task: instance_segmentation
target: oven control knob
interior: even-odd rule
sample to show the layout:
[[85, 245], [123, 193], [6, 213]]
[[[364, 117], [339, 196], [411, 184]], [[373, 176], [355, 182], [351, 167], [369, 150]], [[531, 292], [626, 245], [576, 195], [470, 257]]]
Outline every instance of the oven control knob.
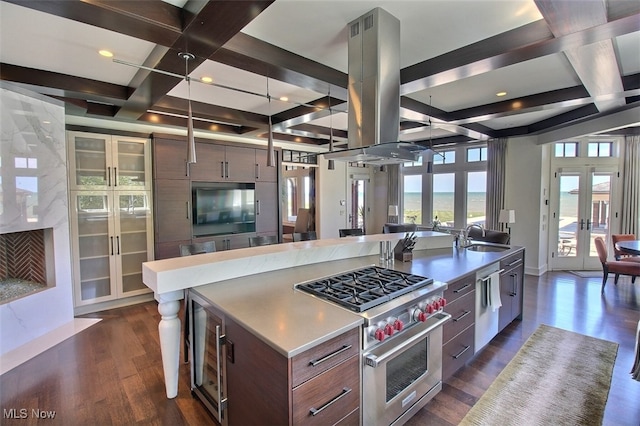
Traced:
[[433, 304], [429, 304], [426, 306], [426, 310], [428, 314], [431, 314], [438, 308], [434, 309], [434, 308]]
[[447, 303], [447, 302], [445, 298], [441, 298], [440, 297], [439, 302], [440, 307], [445, 307]]
[[403, 330], [404, 326], [404, 324], [400, 319], [396, 319], [393, 324], [393, 328], [398, 331], [399, 331]]
[[415, 318], [417, 321], [424, 322], [427, 320], [428, 316], [425, 312], [418, 310], [415, 316]]
[[389, 324], [386, 324], [384, 328], [384, 333], [390, 336], [393, 335], [394, 331], [394, 327]]
[[385, 332], [381, 329], [379, 328], [375, 330], [374, 334], [374, 338], [379, 341], [383, 341], [385, 338]]
[[438, 301], [434, 301], [432, 304], [433, 310], [436, 311], [439, 309], [440, 309], [440, 305]]

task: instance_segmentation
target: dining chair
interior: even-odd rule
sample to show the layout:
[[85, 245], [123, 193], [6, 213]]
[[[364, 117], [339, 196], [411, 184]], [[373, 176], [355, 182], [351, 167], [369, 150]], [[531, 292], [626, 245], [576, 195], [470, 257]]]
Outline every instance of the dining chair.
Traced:
[[364, 232], [362, 228], [349, 228], [345, 229], [339, 229], [339, 237], [356, 236], [360, 236], [364, 235]]
[[293, 240], [294, 242], [303, 241], [317, 240], [317, 235], [315, 231], [309, 231], [307, 232], [295, 232], [292, 234]]
[[277, 236], [273, 235], [269, 236], [263, 236], [249, 237], [249, 243], [250, 247], [278, 244], [278, 240]]
[[[211, 253], [216, 251], [215, 241], [208, 241], [208, 242], [185, 244], [180, 244], [180, 256], [188, 256], [207, 253]], [[184, 362], [188, 364], [189, 358], [189, 352], [190, 344], [189, 335], [190, 331], [189, 326], [189, 309], [188, 290], [185, 290], [184, 299], [184, 303], [183, 332], [183, 352]]]
[[602, 292], [603, 294], [609, 273], [615, 273], [614, 283], [616, 286], [620, 275], [626, 275], [631, 276], [632, 285], [635, 281], [636, 277], [640, 275], [640, 263], [635, 262], [621, 261], [614, 260], [612, 261], [607, 261], [608, 253], [604, 240], [600, 237], [596, 237], [594, 241], [600, 262], [601, 262], [603, 269], [603, 277], [601, 294]]
[[640, 256], [635, 256], [618, 249], [616, 246], [617, 242], [626, 241], [637, 240], [637, 237], [633, 234], [611, 234], [614, 251], [614, 256], [616, 260], [638, 262], [640, 262]]
[[386, 223], [383, 227], [383, 233], [396, 233], [417, 232], [417, 224], [402, 224]]

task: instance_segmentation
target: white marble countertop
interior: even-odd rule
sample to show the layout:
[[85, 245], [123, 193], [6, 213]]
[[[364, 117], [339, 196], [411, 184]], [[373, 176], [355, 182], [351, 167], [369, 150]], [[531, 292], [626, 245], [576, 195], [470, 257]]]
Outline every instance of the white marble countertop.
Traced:
[[[379, 242], [384, 241], [398, 241], [404, 238], [405, 234], [398, 233], [394, 234], [379, 234], [331, 239], [287, 243], [202, 254], [195, 256], [178, 257], [143, 263], [143, 282], [154, 291], [157, 300], [162, 294], [250, 275], [311, 264], [379, 254]], [[416, 233], [417, 238], [415, 250], [452, 247], [453, 235], [431, 231], [421, 231]]]

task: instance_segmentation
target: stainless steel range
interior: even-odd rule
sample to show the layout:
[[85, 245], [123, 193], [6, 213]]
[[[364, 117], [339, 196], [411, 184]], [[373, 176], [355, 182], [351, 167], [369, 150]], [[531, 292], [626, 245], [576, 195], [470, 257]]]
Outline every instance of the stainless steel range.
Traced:
[[365, 320], [362, 331], [363, 405], [363, 425], [379, 425], [402, 424], [431, 399], [442, 387], [442, 326], [451, 316], [442, 309], [447, 305], [443, 295], [446, 285], [433, 279], [373, 265], [296, 285], [297, 289], [304, 291], [358, 313]]

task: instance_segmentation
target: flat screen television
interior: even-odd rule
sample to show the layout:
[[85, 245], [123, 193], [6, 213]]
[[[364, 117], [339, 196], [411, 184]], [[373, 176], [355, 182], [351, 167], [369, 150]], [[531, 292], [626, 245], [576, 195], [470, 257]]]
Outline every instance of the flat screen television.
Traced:
[[242, 233], [255, 232], [255, 183], [228, 183], [192, 182], [192, 215], [193, 235], [198, 237]]

